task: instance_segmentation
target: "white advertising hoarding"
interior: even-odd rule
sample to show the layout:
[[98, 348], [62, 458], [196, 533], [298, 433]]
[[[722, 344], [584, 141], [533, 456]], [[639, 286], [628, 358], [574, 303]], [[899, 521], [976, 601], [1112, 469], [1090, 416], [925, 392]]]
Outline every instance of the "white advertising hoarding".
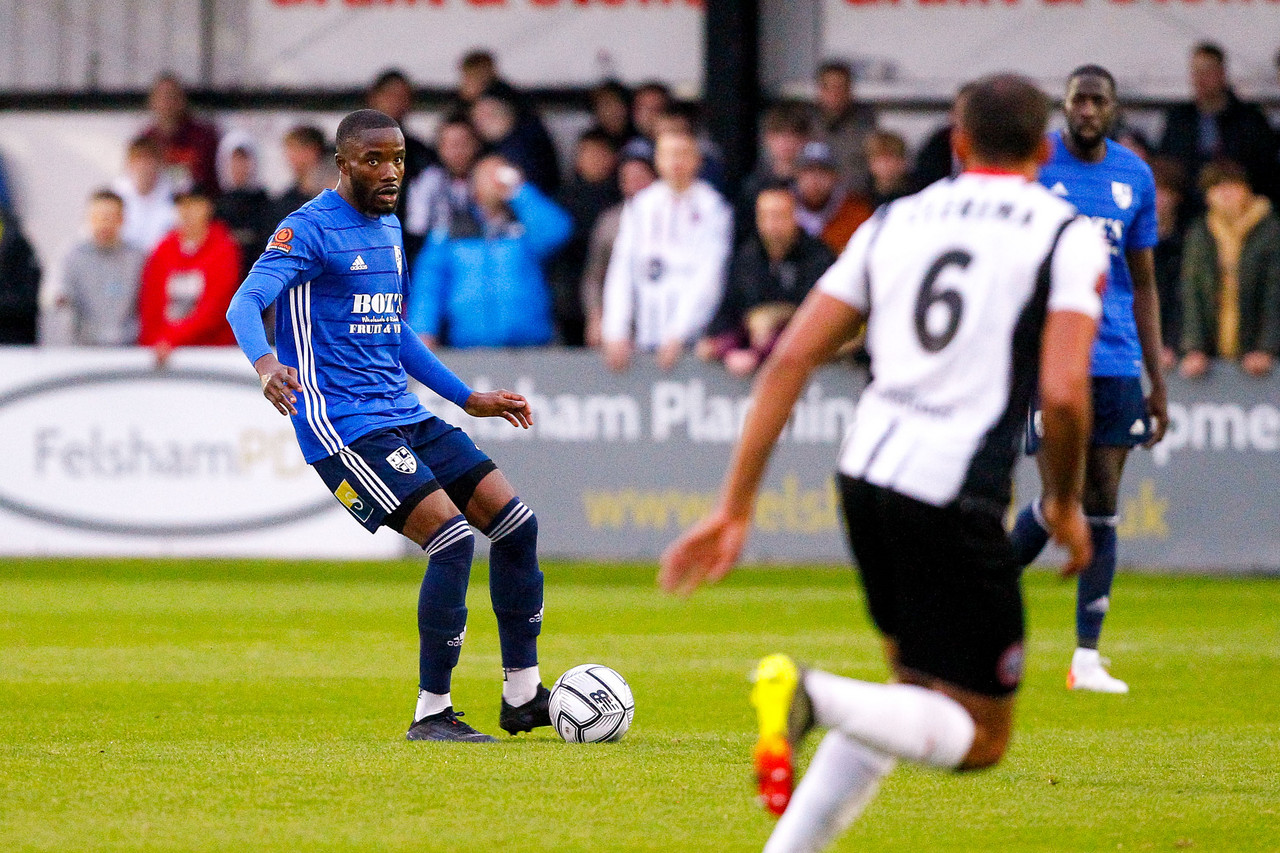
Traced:
[[242, 82], [257, 86], [317, 87], [363, 85], [386, 67], [401, 67], [419, 84], [441, 87], [456, 86], [458, 59], [472, 48], [488, 48], [498, 57], [502, 74], [518, 85], [565, 86], [591, 85], [610, 75], [634, 82], [656, 77], [680, 87], [697, 87], [702, 75], [702, 0], [250, 0], [249, 39], [242, 56]]
[[988, 73], [1009, 70], [1027, 74], [1055, 92], [1073, 67], [1096, 62], [1113, 71], [1125, 95], [1188, 98], [1187, 57], [1191, 46], [1202, 40], [1216, 41], [1226, 50], [1232, 75], [1247, 94], [1273, 96], [1277, 93], [1273, 60], [1280, 45], [1280, 0], [824, 0], [823, 45], [825, 54], [849, 58], [863, 65], [871, 78], [862, 90], [866, 95], [950, 96], [961, 83]]
[[150, 351], [45, 350], [0, 348], [0, 442], [7, 450], [4, 478], [0, 479], [0, 552], [10, 554], [72, 554], [166, 556], [398, 557], [403, 550], [399, 537], [385, 529], [372, 537], [353, 521], [301, 457], [290, 423], [262, 398], [255, 374], [237, 350], [180, 350], [165, 370], [156, 370]]

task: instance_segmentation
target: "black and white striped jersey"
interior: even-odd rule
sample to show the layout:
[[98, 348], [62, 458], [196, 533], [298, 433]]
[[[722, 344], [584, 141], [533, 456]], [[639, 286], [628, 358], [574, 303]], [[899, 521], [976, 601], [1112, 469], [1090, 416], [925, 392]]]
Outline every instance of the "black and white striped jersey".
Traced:
[[1009, 502], [1011, 475], [1028, 406], [1037, 384], [1042, 332], [1047, 311], [1065, 310], [1097, 318], [1108, 262], [1106, 244], [1095, 226], [1041, 186], [1013, 174], [968, 172], [885, 206], [856, 232], [843, 254], [816, 286], [867, 316], [867, 343], [873, 379], [859, 401], [856, 419], [842, 449], [841, 472], [941, 507], [961, 498], [1002, 509]]

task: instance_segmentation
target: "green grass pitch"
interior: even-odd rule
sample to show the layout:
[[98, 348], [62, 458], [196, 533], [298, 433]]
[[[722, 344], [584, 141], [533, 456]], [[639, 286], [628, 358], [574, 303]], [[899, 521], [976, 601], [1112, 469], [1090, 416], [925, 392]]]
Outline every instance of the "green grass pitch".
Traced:
[[[840, 673], [880, 680], [886, 674], [851, 572], [839, 570], [747, 570], [687, 601], [663, 597], [653, 587], [652, 568], [547, 563], [547, 611], [541, 662], [547, 682], [571, 665], [594, 661], [612, 665], [629, 678], [639, 703], [633, 730], [617, 745], [567, 745], [548, 732], [483, 746], [408, 744], [403, 739], [415, 693], [417, 563], [365, 564], [139, 561], [7, 561], [0, 564], [0, 850], [352, 851], [759, 851], [773, 822], [752, 801], [749, 754], [753, 739], [745, 676], [758, 656], [779, 649]], [[1062, 683], [1072, 643], [1073, 589], [1042, 572], [1028, 576], [1029, 664], [1014, 745], [1002, 766], [962, 777], [911, 768], [899, 769], [838, 849], [848, 851], [1280, 850], [1280, 581], [1120, 576], [1103, 646], [1134, 691], [1128, 698], [1070, 694]], [[454, 700], [476, 727], [497, 734], [499, 658], [482, 566], [476, 566], [468, 637], [454, 682]]]

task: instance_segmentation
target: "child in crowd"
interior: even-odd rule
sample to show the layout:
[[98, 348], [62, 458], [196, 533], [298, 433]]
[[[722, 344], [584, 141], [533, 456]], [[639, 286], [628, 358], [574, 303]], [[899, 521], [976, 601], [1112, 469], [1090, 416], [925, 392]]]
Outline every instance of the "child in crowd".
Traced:
[[63, 290], [58, 299], [59, 307], [70, 309], [73, 320], [72, 344], [85, 346], [132, 346], [138, 337], [138, 294], [146, 252], [124, 240], [125, 202], [118, 194], [108, 189], [101, 189], [90, 195], [85, 218], [90, 236], [71, 250], [64, 265]]

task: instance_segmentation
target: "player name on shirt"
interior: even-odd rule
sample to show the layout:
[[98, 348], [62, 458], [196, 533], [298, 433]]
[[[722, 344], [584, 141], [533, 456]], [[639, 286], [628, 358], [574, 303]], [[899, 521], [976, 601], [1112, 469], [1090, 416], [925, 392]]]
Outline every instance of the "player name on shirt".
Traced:
[[845, 302], [867, 317], [867, 349], [871, 356], [873, 379], [858, 403], [855, 424], [845, 442], [840, 471], [938, 507], [960, 498], [999, 511], [1009, 500], [1009, 479], [1037, 372], [1041, 330], [1048, 311], [1069, 310], [1096, 317], [1099, 310], [1098, 284], [1107, 269], [1106, 249], [1096, 230], [1065, 201], [1018, 175], [968, 173], [888, 205], [856, 233], [843, 254], [817, 285], [819, 290]]

